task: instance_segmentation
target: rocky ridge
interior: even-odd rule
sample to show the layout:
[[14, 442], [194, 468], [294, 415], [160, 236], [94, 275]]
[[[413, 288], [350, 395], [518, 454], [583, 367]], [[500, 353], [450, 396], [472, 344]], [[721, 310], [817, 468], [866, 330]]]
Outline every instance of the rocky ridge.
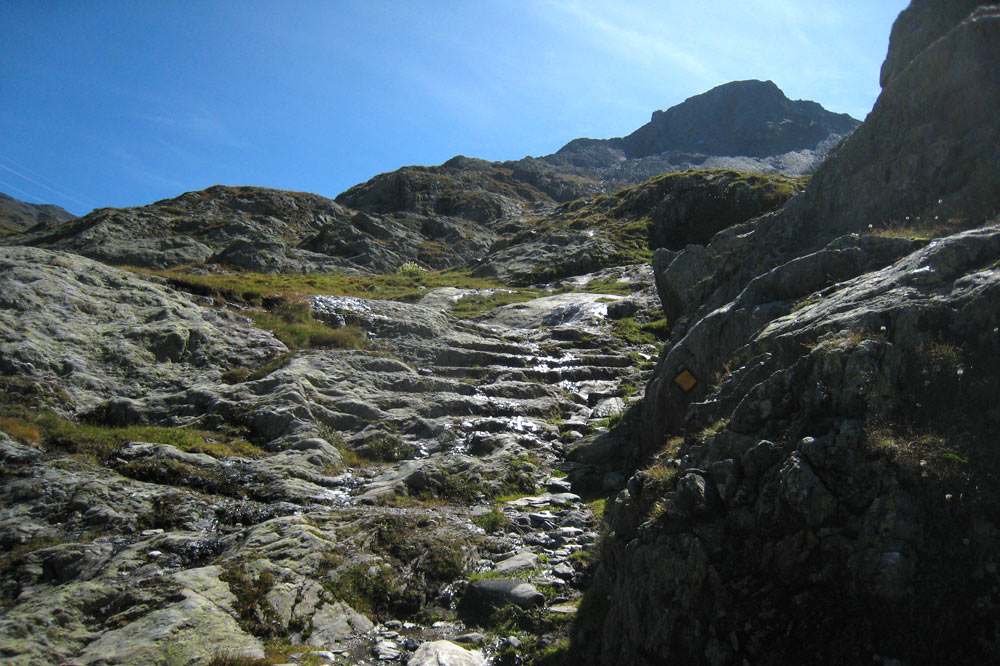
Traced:
[[[419, 269], [470, 268], [475, 275], [497, 277], [509, 283], [531, 283], [645, 261], [653, 248], [705, 241], [718, 228], [779, 207], [804, 186], [805, 180], [727, 171], [701, 171], [661, 176], [614, 195], [556, 206], [552, 199], [528, 187], [511, 183], [504, 195], [476, 195], [448, 190], [452, 179], [476, 173], [491, 181], [493, 167], [467, 166], [477, 161], [465, 160], [458, 167], [416, 168], [404, 179], [400, 172], [377, 177], [337, 198], [362, 210], [350, 209], [317, 195], [257, 188], [216, 186], [138, 208], [101, 210], [64, 223], [40, 224], [28, 231], [3, 237], [0, 243], [69, 251], [110, 264], [203, 273], [234, 271], [265, 273], [391, 273], [408, 263]], [[415, 187], [409, 176], [430, 179]], [[450, 197], [454, 205], [442, 206], [442, 197]], [[441, 190], [427, 183], [440, 181]]]

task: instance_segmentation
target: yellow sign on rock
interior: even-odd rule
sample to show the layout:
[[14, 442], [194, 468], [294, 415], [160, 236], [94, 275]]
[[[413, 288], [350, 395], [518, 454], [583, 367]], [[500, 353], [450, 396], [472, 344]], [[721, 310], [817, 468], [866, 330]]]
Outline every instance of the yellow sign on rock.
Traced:
[[697, 378], [687, 369], [683, 369], [679, 374], [675, 376], [674, 381], [684, 392], [688, 392], [696, 386], [698, 382]]

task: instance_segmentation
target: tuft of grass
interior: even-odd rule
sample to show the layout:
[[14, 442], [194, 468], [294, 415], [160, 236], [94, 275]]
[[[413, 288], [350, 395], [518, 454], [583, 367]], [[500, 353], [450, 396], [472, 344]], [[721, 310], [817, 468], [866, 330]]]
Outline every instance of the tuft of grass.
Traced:
[[405, 442], [397, 435], [386, 435], [375, 439], [362, 446], [356, 453], [364, 460], [381, 463], [389, 463], [412, 458], [417, 454], [417, 448], [413, 444]]
[[701, 438], [705, 438], [713, 436], [723, 429], [728, 425], [729, 421], [727, 418], [723, 418], [704, 428], [699, 432], [698, 436]]
[[425, 275], [426, 270], [414, 262], [406, 262], [397, 269], [397, 274], [399, 275], [413, 277]]
[[603, 519], [607, 498], [600, 498], [587, 503], [587, 505], [593, 513], [595, 522], [599, 522]]
[[472, 521], [477, 525], [483, 529], [489, 534], [502, 531], [511, 526], [511, 522], [497, 507], [493, 507], [490, 512], [473, 517]]
[[231, 563], [220, 576], [220, 580], [227, 583], [236, 600], [235, 609], [240, 626], [250, 634], [263, 638], [285, 637], [287, 632], [275, 610], [265, 598], [276, 582], [273, 574], [265, 570], [254, 577], [247, 573], [239, 563]]

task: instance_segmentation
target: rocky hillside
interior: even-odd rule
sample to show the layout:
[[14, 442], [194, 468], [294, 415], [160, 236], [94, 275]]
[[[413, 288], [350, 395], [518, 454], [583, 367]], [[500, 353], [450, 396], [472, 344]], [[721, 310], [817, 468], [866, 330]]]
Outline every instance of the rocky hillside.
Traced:
[[444, 311], [467, 291], [431, 289], [416, 303], [319, 295], [299, 310], [328, 334], [291, 351], [248, 308], [236, 312], [150, 279], [67, 253], [24, 246], [0, 249], [0, 381], [0, 599], [3, 605], [0, 644], [5, 664], [258, 664], [265, 655], [286, 661], [311, 653], [311, 663], [408, 660], [409, 664], [483, 663], [481, 654], [535, 654], [565, 635], [587, 578], [601, 503], [585, 504], [558, 470], [566, 444], [618, 417], [650, 371], [657, 309], [648, 267], [581, 277], [526, 301], [490, 310], [475, 323], [456, 319]]
[[598, 476], [610, 469], [637, 470], [613, 504], [597, 573], [578, 627], [581, 653], [596, 663], [890, 663], [894, 664], [991, 663], [996, 655], [1000, 544], [996, 518], [1000, 503], [992, 434], [1000, 422], [991, 398], [997, 391], [997, 295], [1000, 291], [1000, 229], [996, 150], [1000, 60], [1000, 7], [941, 1], [915, 3], [896, 23], [879, 99], [868, 119], [817, 171], [806, 191], [779, 211], [725, 230], [706, 245], [656, 253], [653, 262], [660, 297], [672, 330], [643, 400], [613, 433], [587, 441], [571, 455]]
[[466, 263], [487, 250], [494, 235], [480, 224], [460, 218], [414, 214], [380, 216], [349, 210], [319, 195], [254, 187], [213, 187], [142, 207], [122, 209], [102, 208], [71, 222], [40, 225], [24, 233], [5, 237], [2, 242], [69, 251], [115, 265], [131, 265], [160, 268], [182, 265], [212, 264], [258, 272], [319, 272], [337, 269], [387, 272], [411, 260], [437, 269]]
[[[420, 269], [473, 268], [475, 273], [522, 285], [646, 261], [657, 247], [679, 247], [691, 242], [704, 243], [719, 228], [780, 207], [804, 186], [805, 180], [775, 175], [755, 175], [729, 171], [700, 171], [666, 175], [618, 193], [556, 206], [546, 195], [510, 180], [506, 195], [480, 195], [447, 189], [453, 177], [492, 179], [494, 169], [465, 159], [460, 166], [439, 168], [460, 174], [441, 176], [421, 167], [420, 188], [407, 189], [413, 180], [394, 174], [380, 176], [337, 197], [362, 210], [348, 208], [318, 195], [261, 188], [217, 186], [138, 208], [97, 210], [81, 219], [39, 224], [28, 231], [3, 237], [0, 244], [25, 245], [77, 253], [109, 264], [161, 269], [182, 267], [187, 271], [248, 271], [262, 273], [387, 273], [409, 263]], [[429, 184], [440, 180], [441, 190]]]
[[[880, 97], [868, 119], [838, 146], [810, 179], [708, 168], [663, 174], [606, 194], [598, 178], [532, 160], [503, 164], [467, 159], [384, 174], [331, 200], [305, 193], [218, 186], [140, 208], [99, 210], [77, 220], [47, 222], [4, 239], [0, 252], [0, 660], [10, 664], [263, 666], [276, 663], [500, 666], [592, 664], [988, 664], [1000, 651], [1000, 463], [995, 444], [1000, 348], [1000, 191], [998, 145], [1000, 5], [949, 0], [920, 0], [894, 26]], [[750, 81], [711, 91], [693, 105], [744, 95], [804, 121], [754, 135], [779, 150], [794, 136], [816, 136], [813, 105], [787, 101], [769, 84]], [[695, 122], [676, 106], [633, 136], [634, 163], [660, 159], [673, 123]], [[610, 143], [583, 141], [571, 149], [596, 164]], [[758, 125], [749, 122], [714, 145], [736, 145]]]
[[25, 230], [39, 223], [47, 223], [62, 222], [74, 219], [74, 215], [59, 207], [49, 204], [33, 204], [20, 201], [0, 192], [0, 235], [13, 233]]

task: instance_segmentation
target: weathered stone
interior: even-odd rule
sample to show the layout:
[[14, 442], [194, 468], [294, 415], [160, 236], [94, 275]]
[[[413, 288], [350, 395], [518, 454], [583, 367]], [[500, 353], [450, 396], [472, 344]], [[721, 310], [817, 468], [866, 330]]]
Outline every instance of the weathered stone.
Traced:
[[469, 584], [463, 601], [472, 612], [486, 612], [492, 608], [498, 608], [508, 605], [515, 605], [525, 609], [537, 607], [544, 603], [544, 596], [531, 584], [521, 580], [513, 579], [477, 579]]
[[312, 631], [307, 640], [307, 644], [319, 647], [325, 647], [340, 641], [344, 641], [359, 634], [365, 633], [373, 629], [374, 625], [369, 619], [353, 610], [350, 606], [338, 601], [321, 605], [311, 617]]
[[485, 666], [485, 661], [479, 653], [469, 651], [448, 641], [441, 640], [424, 643], [407, 659], [407, 666]]
[[498, 573], [505, 574], [519, 570], [537, 568], [539, 564], [539, 559], [537, 555], [528, 551], [524, 551], [497, 562], [494, 566], [493, 570]]

